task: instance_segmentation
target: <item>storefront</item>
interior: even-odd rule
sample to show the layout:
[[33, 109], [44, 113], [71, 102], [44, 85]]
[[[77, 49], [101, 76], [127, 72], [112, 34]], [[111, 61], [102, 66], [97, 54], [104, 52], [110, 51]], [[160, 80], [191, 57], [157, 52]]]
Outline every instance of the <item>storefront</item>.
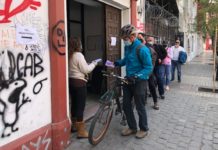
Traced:
[[[90, 93], [100, 94], [102, 89], [107, 88], [107, 80], [104, 85], [104, 80], [96, 83], [96, 78], [99, 79], [100, 72], [104, 67], [104, 61], [109, 60], [113, 61], [123, 56], [123, 51], [122, 44], [118, 36], [119, 30], [121, 26], [130, 22], [130, 1], [124, 0], [98, 0], [90, 0], [88, 4], [86, 0], [71, 0], [66, 1], [52, 0], [46, 2], [37, 0], [31, 3], [25, 1], [23, 2], [7, 0], [3, 1], [0, 0], [0, 5], [4, 7], [0, 11], [0, 53], [0, 74], [2, 73], [0, 80], [0, 140], [0, 150], [17, 149], [27, 150], [38, 149], [63, 149], [69, 144], [70, 130], [68, 85], [67, 49], [68, 45], [67, 41], [69, 36], [80, 36], [83, 44], [85, 56], [88, 62], [100, 57], [104, 60], [102, 64], [98, 66], [91, 76], [90, 85]], [[116, 38], [115, 44], [113, 44]]]

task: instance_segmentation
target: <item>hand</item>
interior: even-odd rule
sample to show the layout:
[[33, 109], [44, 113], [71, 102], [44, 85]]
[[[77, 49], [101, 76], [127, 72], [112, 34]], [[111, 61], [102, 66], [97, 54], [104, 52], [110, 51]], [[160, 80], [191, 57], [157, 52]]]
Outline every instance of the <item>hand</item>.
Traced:
[[127, 81], [131, 84], [135, 84], [137, 79], [137, 76], [132, 76], [130, 77], [126, 77]]
[[119, 66], [119, 64], [116, 60], [114, 63], [114, 66]]
[[162, 60], [161, 62], [161, 59], [158, 59], [159, 64], [161, 64]]

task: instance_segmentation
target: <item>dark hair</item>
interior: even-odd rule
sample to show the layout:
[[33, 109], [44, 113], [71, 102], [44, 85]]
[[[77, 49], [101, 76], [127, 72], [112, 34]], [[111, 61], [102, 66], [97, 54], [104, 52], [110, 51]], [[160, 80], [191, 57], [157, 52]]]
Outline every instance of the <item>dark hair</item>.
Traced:
[[75, 52], [81, 52], [81, 41], [79, 37], [70, 37], [69, 42], [69, 57]]

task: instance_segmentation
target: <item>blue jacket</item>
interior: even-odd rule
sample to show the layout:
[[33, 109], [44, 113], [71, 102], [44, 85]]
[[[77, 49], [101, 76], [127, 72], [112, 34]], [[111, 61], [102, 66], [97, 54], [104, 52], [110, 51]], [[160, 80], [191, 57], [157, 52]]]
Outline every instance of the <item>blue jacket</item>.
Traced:
[[140, 61], [138, 58], [136, 51], [136, 48], [142, 43], [137, 39], [129, 46], [125, 46], [124, 58], [120, 60], [116, 61], [119, 65], [120, 66], [126, 66], [126, 76], [128, 77], [137, 76], [139, 79], [146, 80], [148, 79], [150, 74], [151, 74], [152, 70], [153, 69], [151, 56], [150, 51], [146, 46], [143, 46], [140, 50], [139, 56], [142, 61], [142, 63], [140, 63]]

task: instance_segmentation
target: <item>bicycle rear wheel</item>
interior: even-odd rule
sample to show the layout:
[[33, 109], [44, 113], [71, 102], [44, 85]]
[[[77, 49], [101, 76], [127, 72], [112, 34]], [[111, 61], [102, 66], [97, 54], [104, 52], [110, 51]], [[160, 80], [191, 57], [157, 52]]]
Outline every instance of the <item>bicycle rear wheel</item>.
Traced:
[[107, 131], [113, 115], [113, 104], [102, 104], [95, 115], [93, 121], [92, 119], [91, 125], [89, 131], [89, 135], [88, 139], [90, 144], [95, 145], [102, 141]]

